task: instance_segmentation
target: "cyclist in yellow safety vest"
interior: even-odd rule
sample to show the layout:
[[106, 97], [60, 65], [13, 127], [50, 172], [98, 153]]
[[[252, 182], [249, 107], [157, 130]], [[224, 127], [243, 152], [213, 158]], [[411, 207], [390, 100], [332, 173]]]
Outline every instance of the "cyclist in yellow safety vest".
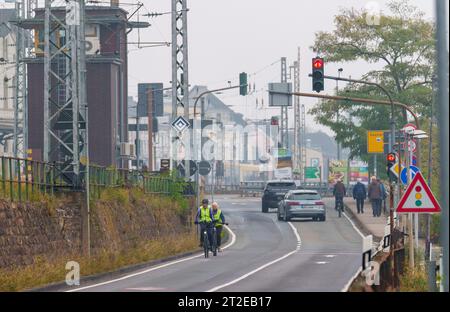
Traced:
[[210, 243], [212, 240], [211, 223], [213, 219], [213, 216], [211, 207], [209, 203], [208, 199], [202, 199], [202, 204], [199, 208], [196, 215], [195, 224], [200, 224], [200, 242], [199, 247], [203, 247], [203, 242], [204, 240], [203, 235], [205, 228], [207, 231], [207, 233]]
[[222, 251], [220, 247], [221, 245], [221, 232], [222, 234], [223, 223], [225, 223], [225, 218], [217, 202], [213, 202], [212, 207], [213, 218], [216, 222], [215, 227], [216, 225], [216, 229], [217, 243], [218, 251], [220, 252]]

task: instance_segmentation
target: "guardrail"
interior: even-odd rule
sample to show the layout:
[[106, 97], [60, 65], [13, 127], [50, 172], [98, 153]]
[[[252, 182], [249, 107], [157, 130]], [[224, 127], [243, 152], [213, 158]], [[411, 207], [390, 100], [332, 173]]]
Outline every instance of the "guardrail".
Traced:
[[265, 181], [248, 181], [246, 182], [241, 182], [240, 185], [241, 193], [241, 197], [250, 196], [256, 197], [257, 196], [261, 196], [265, 186]]

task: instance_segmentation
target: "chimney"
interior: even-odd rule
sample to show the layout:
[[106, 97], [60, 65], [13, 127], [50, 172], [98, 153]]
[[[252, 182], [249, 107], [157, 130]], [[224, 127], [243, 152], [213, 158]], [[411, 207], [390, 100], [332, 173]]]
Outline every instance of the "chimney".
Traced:
[[119, 7], [119, 0], [111, 0], [110, 3], [111, 3], [111, 7]]

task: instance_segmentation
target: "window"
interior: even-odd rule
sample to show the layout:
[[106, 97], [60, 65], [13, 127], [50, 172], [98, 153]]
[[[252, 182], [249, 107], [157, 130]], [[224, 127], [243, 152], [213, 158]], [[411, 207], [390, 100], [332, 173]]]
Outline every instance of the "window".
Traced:
[[293, 182], [272, 182], [274, 183], [270, 183], [267, 185], [267, 189], [296, 189], [296, 184]]
[[315, 193], [304, 193], [300, 194], [292, 194], [290, 198], [292, 200], [320, 200], [321, 198], [319, 194]]

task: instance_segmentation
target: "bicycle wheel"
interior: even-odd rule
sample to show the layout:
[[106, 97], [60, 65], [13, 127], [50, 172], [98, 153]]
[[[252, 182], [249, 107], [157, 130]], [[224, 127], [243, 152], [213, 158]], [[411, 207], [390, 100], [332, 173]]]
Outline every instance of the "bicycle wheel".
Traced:
[[204, 253], [205, 258], [208, 258], [209, 256], [209, 241], [207, 233], [207, 231], [204, 231], [204, 239], [203, 243]]
[[213, 231], [212, 244], [212, 249], [211, 247], [213, 255], [213, 256], [217, 256], [217, 232], [215, 228], [211, 231]]

